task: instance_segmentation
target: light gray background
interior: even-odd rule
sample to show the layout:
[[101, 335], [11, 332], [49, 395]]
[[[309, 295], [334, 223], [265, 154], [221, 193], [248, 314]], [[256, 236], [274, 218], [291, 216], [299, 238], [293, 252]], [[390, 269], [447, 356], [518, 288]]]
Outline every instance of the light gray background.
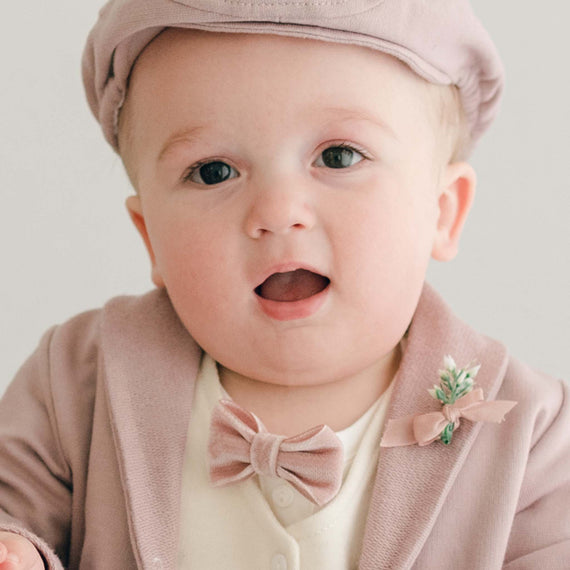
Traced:
[[[151, 287], [147, 256], [127, 217], [123, 199], [131, 192], [120, 161], [106, 144], [85, 103], [79, 72], [82, 45], [101, 4], [100, 0], [60, 0], [56, 2], [12, 2], [3, 12], [3, 32], [0, 37], [1, 88], [0, 93], [0, 268], [0, 394], [48, 327], [84, 310], [98, 306], [117, 294], [144, 292]], [[474, 0], [474, 7], [497, 43], [507, 70], [507, 89], [499, 118], [477, 149], [472, 161], [479, 174], [478, 193], [457, 260], [446, 264], [433, 263], [427, 276], [460, 316], [477, 329], [503, 341], [517, 357], [554, 375], [570, 378], [569, 351], [570, 296], [569, 243], [570, 150], [569, 5], [563, 0], [540, 3], [488, 0]]]

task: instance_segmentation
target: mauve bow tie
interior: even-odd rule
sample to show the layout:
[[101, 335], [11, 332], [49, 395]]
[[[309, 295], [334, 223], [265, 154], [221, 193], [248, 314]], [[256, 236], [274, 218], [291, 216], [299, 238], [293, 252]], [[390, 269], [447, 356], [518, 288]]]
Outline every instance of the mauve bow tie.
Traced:
[[221, 400], [213, 411], [208, 452], [210, 461], [210, 479], [215, 486], [222, 486], [245, 480], [257, 474], [281, 478], [287, 481], [309, 500], [320, 506], [330, 501], [337, 493], [342, 483], [343, 461], [342, 443], [333, 431], [326, 425], [317, 426], [299, 435], [288, 438], [268, 433], [261, 421], [253, 414], [245, 410], [231, 400]]

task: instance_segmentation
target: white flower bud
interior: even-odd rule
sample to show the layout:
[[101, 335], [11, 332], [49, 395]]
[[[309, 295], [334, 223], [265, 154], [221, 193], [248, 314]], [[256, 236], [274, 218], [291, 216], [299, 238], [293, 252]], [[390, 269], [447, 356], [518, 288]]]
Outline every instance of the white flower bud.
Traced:
[[478, 365], [471, 365], [468, 369], [467, 367], [466, 372], [470, 377], [471, 378], [475, 378], [481, 366], [481, 364], [476, 364]]
[[454, 371], [456, 368], [456, 364], [454, 360], [451, 356], [452, 355], [445, 355], [443, 359], [444, 366], [447, 370]]

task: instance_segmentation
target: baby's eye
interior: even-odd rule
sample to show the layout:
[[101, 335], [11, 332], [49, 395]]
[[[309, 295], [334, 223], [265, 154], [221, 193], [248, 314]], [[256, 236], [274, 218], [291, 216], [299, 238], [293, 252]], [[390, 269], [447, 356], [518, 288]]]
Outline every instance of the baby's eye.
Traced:
[[193, 182], [197, 184], [214, 185], [224, 182], [239, 175], [235, 169], [222, 161], [210, 161], [212, 162], [198, 163], [190, 168], [184, 176], [183, 180]]
[[316, 166], [324, 166], [330, 168], [340, 169], [352, 166], [364, 159], [365, 157], [361, 152], [347, 145], [342, 144], [342, 145], [331, 146], [323, 151], [315, 163]]

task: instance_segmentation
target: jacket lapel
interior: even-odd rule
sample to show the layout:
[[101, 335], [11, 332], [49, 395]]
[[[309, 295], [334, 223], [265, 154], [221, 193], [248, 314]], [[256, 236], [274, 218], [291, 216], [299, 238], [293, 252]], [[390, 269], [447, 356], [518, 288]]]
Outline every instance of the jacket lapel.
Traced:
[[105, 308], [102, 327], [102, 338], [108, 405], [127, 508], [132, 542], [138, 569], [174, 569], [176, 565], [182, 467], [195, 380], [200, 361], [201, 351], [177, 317], [164, 290], [155, 290], [141, 297], [125, 297], [112, 300]]
[[[401, 447], [381, 448], [376, 479], [366, 528], [360, 565], [361, 570], [378, 569], [406, 569], [411, 568], [427, 538], [449, 491], [481, 427], [481, 423], [463, 421], [448, 447], [438, 441], [422, 448], [416, 445]], [[476, 380], [479, 387], [483, 388], [485, 399], [495, 399], [506, 369], [507, 355], [503, 345], [475, 332], [454, 316], [438, 295], [426, 283], [409, 331], [408, 342], [395, 382], [393, 393], [386, 420], [413, 414], [437, 411], [441, 406], [426, 391], [439, 381], [438, 370], [442, 368], [443, 356], [449, 353], [461, 368], [474, 359], [482, 364]]]

